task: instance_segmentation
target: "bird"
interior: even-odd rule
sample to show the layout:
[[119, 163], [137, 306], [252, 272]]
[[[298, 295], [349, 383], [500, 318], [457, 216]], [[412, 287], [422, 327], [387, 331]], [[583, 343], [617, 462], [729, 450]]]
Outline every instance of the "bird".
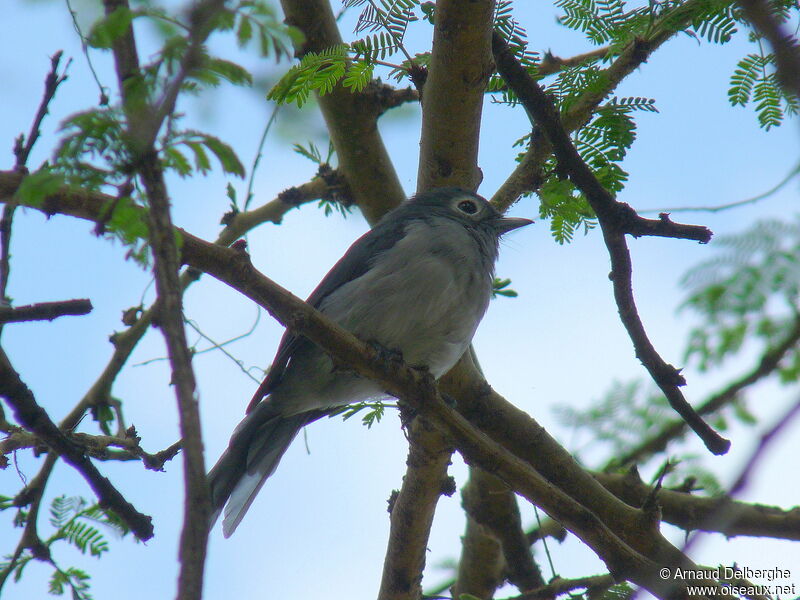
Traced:
[[[361, 339], [397, 355], [409, 366], [426, 369], [436, 380], [450, 370], [468, 348], [492, 296], [495, 263], [498, 256], [500, 236], [534, 222], [528, 219], [504, 217], [483, 197], [461, 188], [443, 187], [416, 194], [385, 215], [371, 230], [355, 241], [307, 299], [307, 303]], [[245, 417], [235, 429], [228, 446], [208, 475], [212, 507], [211, 528], [224, 508], [223, 535], [230, 538], [268, 477], [272, 475], [291, 442], [303, 427], [342, 406], [386, 395], [377, 383], [349, 371], [335, 368], [333, 360], [311, 341], [288, 330], [283, 335], [272, 364], [247, 409]]]

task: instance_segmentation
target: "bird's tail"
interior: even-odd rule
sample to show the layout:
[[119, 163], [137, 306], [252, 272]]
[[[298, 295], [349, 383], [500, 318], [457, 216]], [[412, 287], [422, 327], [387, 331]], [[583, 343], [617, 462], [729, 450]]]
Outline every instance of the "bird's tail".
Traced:
[[263, 403], [248, 415], [236, 429], [226, 450], [208, 474], [209, 487], [211, 491], [212, 509], [210, 528], [214, 525], [224, 507], [223, 534], [227, 538], [235, 531], [265, 481], [275, 470], [281, 458], [299, 431], [307, 424], [321, 416], [317, 413], [306, 413], [285, 417], [275, 414], [270, 416], [268, 403]]

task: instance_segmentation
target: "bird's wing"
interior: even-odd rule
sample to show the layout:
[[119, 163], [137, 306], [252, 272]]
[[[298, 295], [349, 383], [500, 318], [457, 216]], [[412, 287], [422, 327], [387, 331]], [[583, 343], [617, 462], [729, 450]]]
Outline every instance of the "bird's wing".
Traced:
[[[381, 223], [355, 241], [339, 261], [335, 264], [308, 298], [306, 302], [317, 309], [324, 299], [341, 286], [363, 275], [369, 268], [374, 257], [395, 245], [405, 234], [405, 227], [394, 222]], [[259, 387], [247, 408], [248, 414], [265, 397], [270, 393], [281, 380], [292, 357], [302, 345], [312, 343], [304, 337], [287, 330], [283, 335], [276, 354], [264, 380]]]

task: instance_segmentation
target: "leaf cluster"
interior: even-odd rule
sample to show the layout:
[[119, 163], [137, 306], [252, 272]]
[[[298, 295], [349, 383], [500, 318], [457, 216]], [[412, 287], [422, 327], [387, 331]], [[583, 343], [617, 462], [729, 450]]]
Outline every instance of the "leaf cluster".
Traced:
[[[622, 190], [629, 174], [620, 165], [636, 138], [636, 124], [632, 115], [635, 111], [657, 112], [654, 99], [636, 97], [614, 98], [597, 109], [589, 123], [574, 134], [573, 139], [578, 152], [592, 170], [597, 178], [610, 193], [617, 193]], [[584, 196], [569, 180], [562, 175], [555, 160], [551, 158], [546, 166], [549, 174], [539, 191], [541, 217], [550, 219], [551, 232], [558, 244], [572, 241], [576, 231], [581, 228], [586, 232], [596, 225], [595, 216]], [[563, 111], [575, 101], [577, 90], [590, 88], [603, 78], [593, 65], [566, 69], [559, 76], [551, 89]]]
[[[11, 556], [5, 556], [5, 562], [0, 563], [0, 573], [12, 571], [15, 582], [23, 576], [25, 568], [32, 560], [44, 557], [53, 567], [48, 586], [49, 593], [53, 595], [62, 595], [69, 590], [74, 600], [91, 600], [89, 574], [75, 567], [60, 568], [52, 557], [57, 542], [65, 542], [82, 553], [99, 558], [103, 554], [109, 550], [109, 544], [100, 527], [112, 532], [119, 537], [125, 537], [129, 532], [127, 525], [116, 515], [80, 497], [68, 497], [63, 495], [53, 499], [50, 508], [50, 524], [55, 530], [47, 539], [42, 540], [43, 549], [35, 555], [30, 549], [26, 549], [12, 565]], [[0, 511], [14, 507], [12, 499], [0, 496]], [[20, 526], [24, 525], [28, 517], [27, 512], [19, 511], [18, 520]]]
[[[701, 319], [701, 323], [692, 330], [686, 354], [687, 359], [695, 360], [702, 371], [722, 363], [740, 352], [747, 341], [758, 340], [766, 347], [774, 347], [782, 342], [798, 318], [798, 301], [800, 297], [800, 218], [790, 222], [773, 220], [759, 222], [740, 234], [720, 237], [714, 245], [723, 253], [701, 264], [689, 272], [682, 282], [689, 294], [682, 307], [694, 311]], [[793, 348], [778, 369], [782, 382], [796, 381], [800, 374], [800, 349]]]
[[[554, 407], [555, 416], [561, 425], [583, 435], [588, 442], [573, 452], [578, 457], [589, 455], [594, 458], [590, 467], [612, 470], [629, 466], [616, 464], [615, 457], [626, 455], [645, 440], [652, 438], [675, 420], [674, 412], [661, 392], [653, 386], [645, 386], [640, 379], [627, 382], [614, 382], [599, 401], [584, 409], [578, 409], [565, 403]], [[670, 458], [668, 474], [664, 481], [666, 486], [678, 486], [688, 479], [694, 482], [693, 489], [702, 489], [711, 495], [722, 492], [722, 486], [712, 471], [703, 466], [702, 456], [691, 453], [682, 453]], [[744, 399], [738, 397], [730, 406], [731, 411], [718, 413], [711, 423], [718, 431], [726, 431], [729, 427], [729, 415], [745, 425], [753, 425], [756, 421], [745, 405]]]
[[376, 401], [366, 401], [339, 407], [328, 413], [328, 417], [342, 416], [342, 420], [347, 420], [359, 413], [363, 412], [361, 418], [362, 424], [370, 428], [375, 424], [380, 422], [384, 415], [387, 407], [396, 408], [396, 404], [383, 402], [378, 400]]
[[[513, 16], [513, 2], [509, 0], [500, 0], [496, 5], [494, 17], [494, 29], [502, 35], [511, 51], [520, 63], [529, 73], [533, 78], [538, 79], [538, 66], [540, 62], [540, 54], [530, 50], [528, 45], [527, 32]], [[492, 96], [492, 101], [512, 106], [517, 105], [519, 101], [514, 92], [507, 87], [505, 82], [499, 74], [493, 73], [490, 77], [487, 90], [490, 94], [498, 94], [499, 96]]]
[[518, 292], [508, 287], [512, 284], [511, 279], [494, 277], [492, 287], [492, 297], [493, 299], [499, 296], [507, 297], [511, 298], [518, 297]]
[[296, 103], [299, 107], [307, 102], [312, 92], [323, 95], [330, 93], [338, 83], [355, 92], [361, 92], [372, 79], [376, 63], [381, 63], [399, 52], [403, 53], [405, 59], [400, 65], [390, 65], [393, 69], [390, 76], [398, 80], [410, 76], [412, 69], [419, 68], [418, 58], [411, 58], [402, 44], [409, 24], [420, 19], [414, 11], [419, 8], [419, 0], [343, 0], [345, 8], [364, 6], [355, 28], [356, 33], [367, 31], [372, 33], [349, 44], [341, 44], [316, 53], [309, 52], [281, 78], [269, 93], [268, 98], [280, 103]]
[[800, 108], [800, 103], [796, 97], [788, 92], [780, 85], [775, 69], [775, 58], [773, 53], [752, 53], [747, 55], [739, 61], [735, 70], [730, 79], [730, 86], [728, 92], [729, 101], [734, 106], [745, 106], [753, 104], [760, 126], [766, 130], [781, 124], [786, 115], [795, 116]]

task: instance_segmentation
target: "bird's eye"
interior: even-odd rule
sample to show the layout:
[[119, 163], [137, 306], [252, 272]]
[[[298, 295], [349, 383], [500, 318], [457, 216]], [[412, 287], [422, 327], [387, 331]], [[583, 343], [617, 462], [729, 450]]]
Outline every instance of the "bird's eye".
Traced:
[[479, 210], [475, 202], [470, 200], [464, 200], [457, 205], [458, 209], [462, 212], [470, 215], [474, 214]]

